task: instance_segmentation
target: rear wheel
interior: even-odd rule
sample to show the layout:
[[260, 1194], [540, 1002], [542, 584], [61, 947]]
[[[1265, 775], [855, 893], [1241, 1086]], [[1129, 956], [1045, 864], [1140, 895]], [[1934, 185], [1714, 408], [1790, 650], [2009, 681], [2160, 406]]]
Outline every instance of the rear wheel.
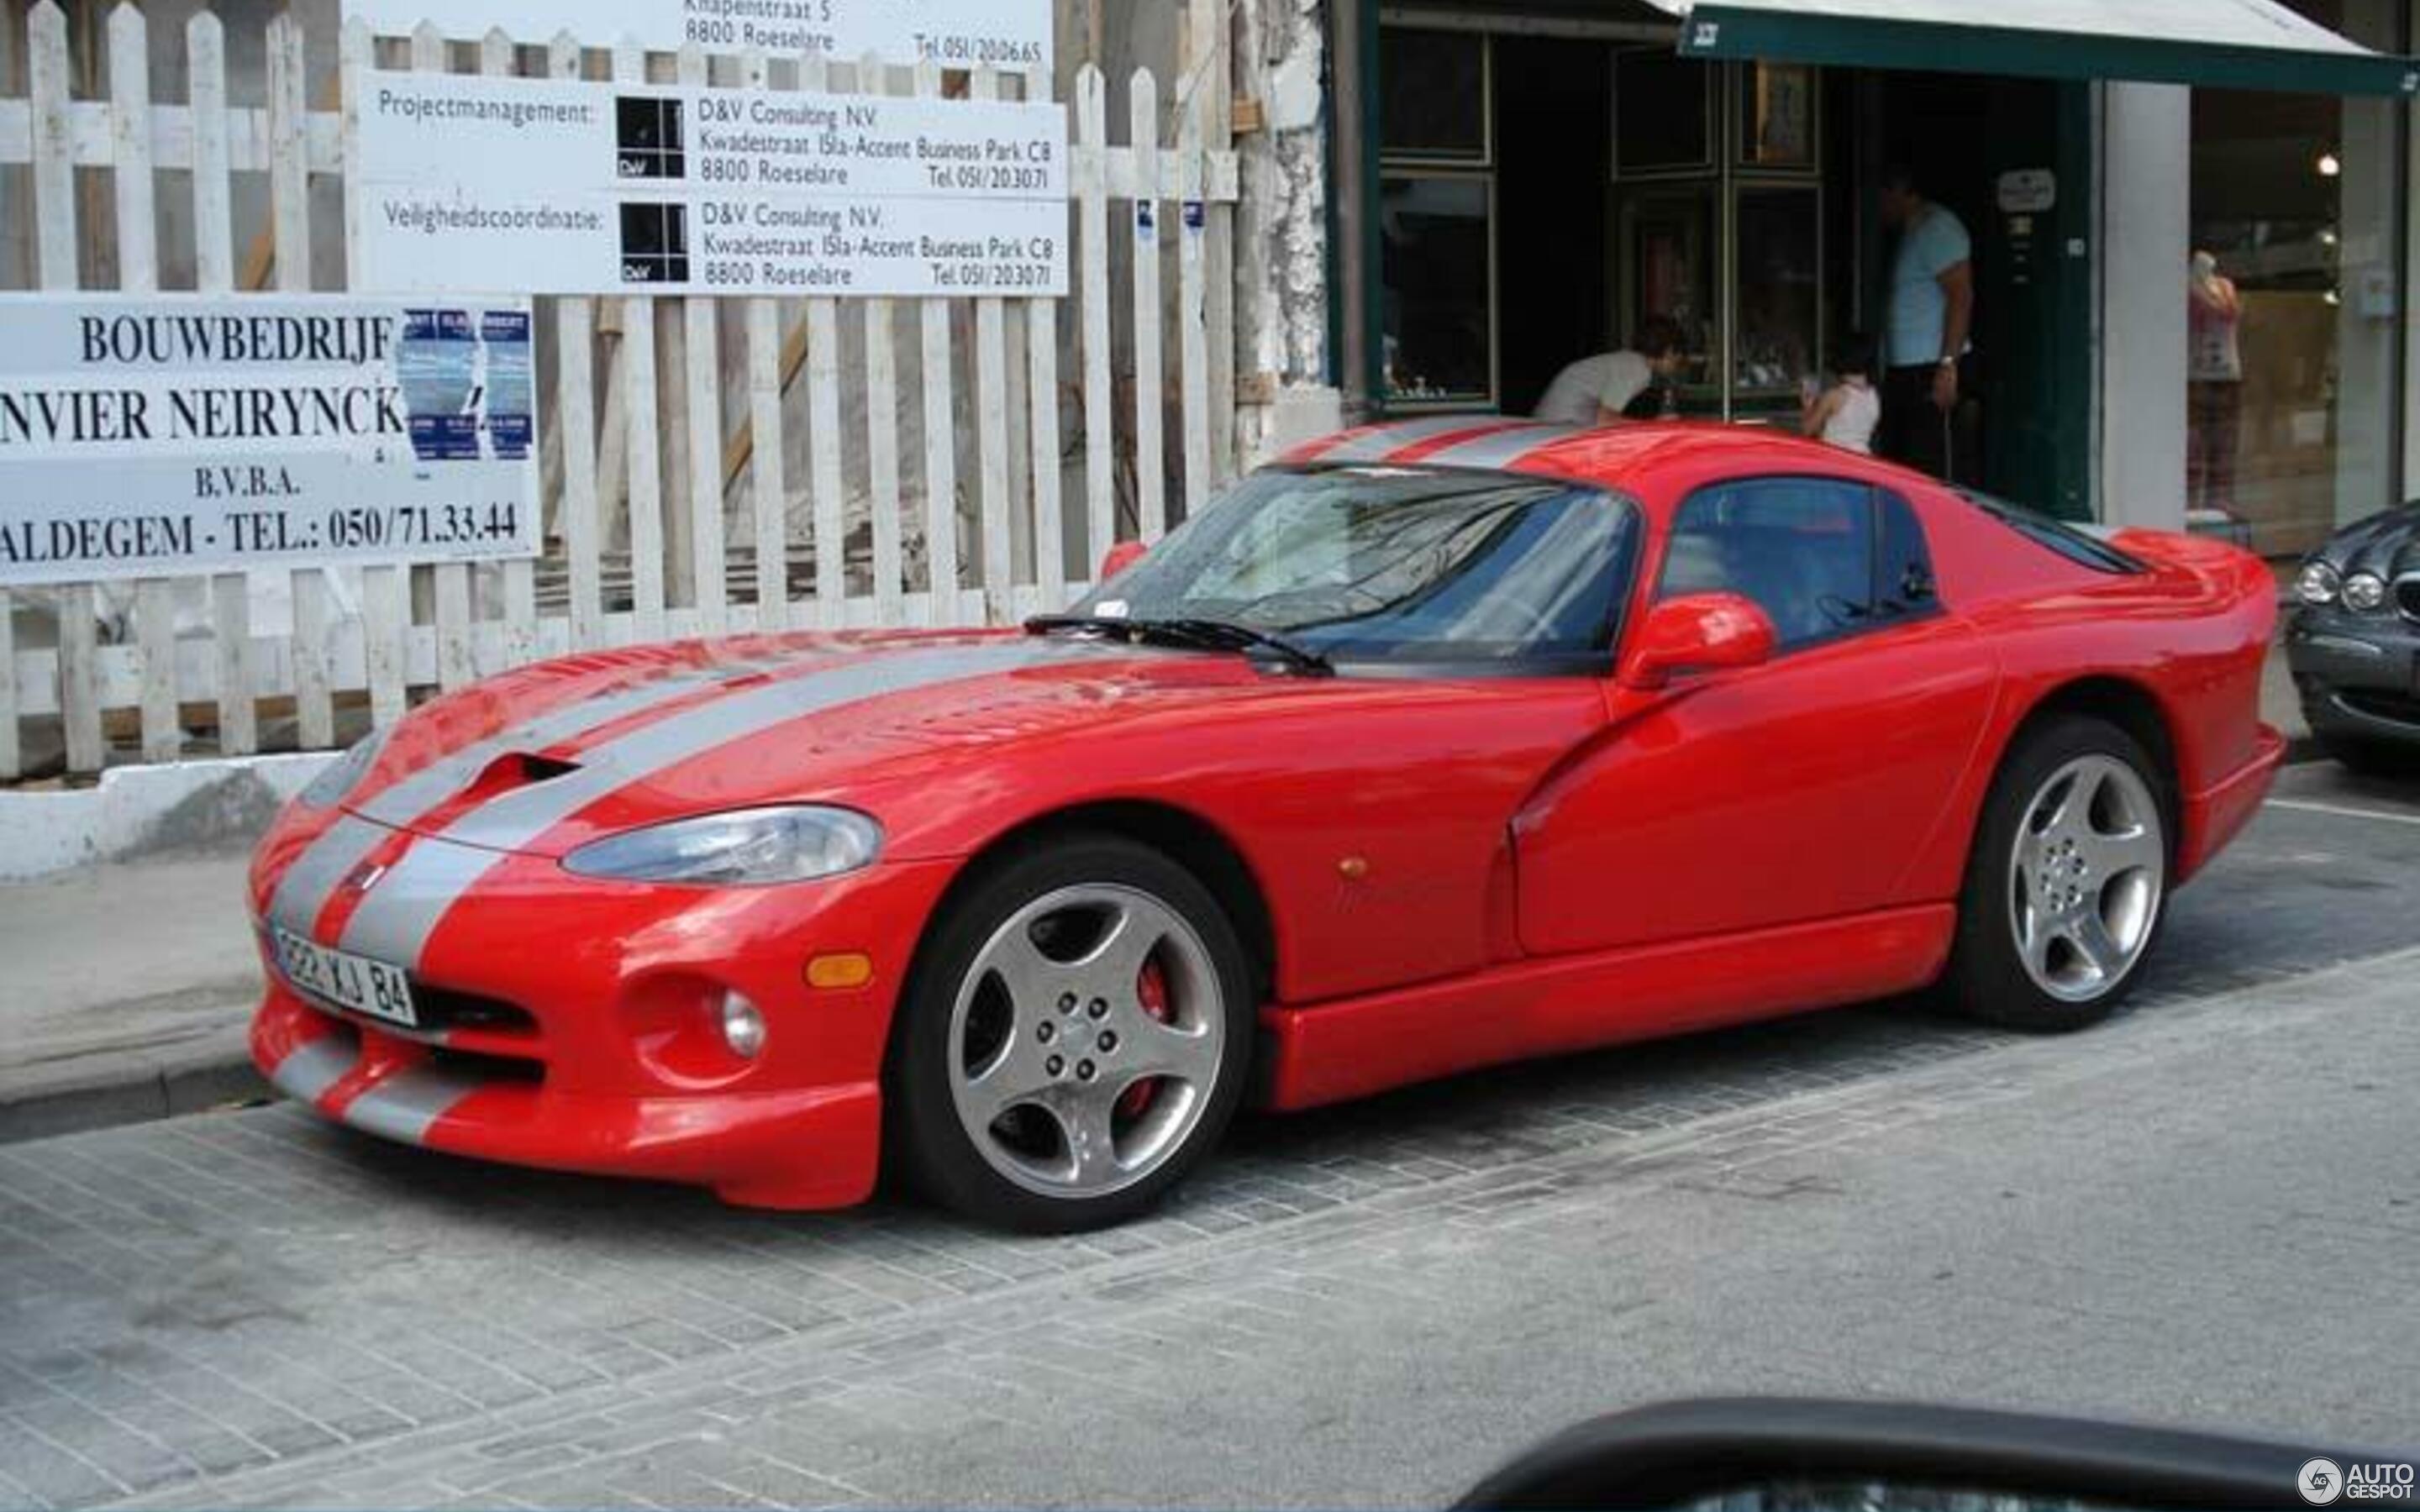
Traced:
[[1251, 1043], [1250, 970], [1232, 925], [1205, 887], [1156, 850], [1105, 835], [1059, 841], [996, 868], [952, 903], [920, 954], [896, 1026], [889, 1102], [894, 1144], [916, 1180], [939, 1201], [982, 1220], [1031, 1230], [1062, 1231], [1109, 1225], [1147, 1209], [1182, 1179], [1218, 1139], [1243, 1094]]
[[2168, 826], [2157, 767], [2136, 740], [2120, 729], [2098, 719], [2071, 716], [2025, 734], [2004, 766], [1986, 803], [1962, 895], [1957, 936], [1945, 985], [1954, 1008], [1977, 1019], [2026, 1031], [2058, 1031], [2083, 1027], [2104, 1018], [2133, 988], [2164, 924], [2169, 856]]

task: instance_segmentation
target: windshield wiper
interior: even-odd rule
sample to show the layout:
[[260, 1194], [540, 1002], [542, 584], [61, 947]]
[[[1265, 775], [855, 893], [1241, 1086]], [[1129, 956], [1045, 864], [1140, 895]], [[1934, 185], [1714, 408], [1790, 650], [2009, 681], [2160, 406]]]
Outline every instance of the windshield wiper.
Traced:
[[1272, 654], [1301, 673], [1325, 676], [1333, 675], [1336, 668], [1327, 656], [1281, 634], [1229, 621], [1194, 617], [1155, 619], [1071, 614], [1034, 616], [1024, 623], [1030, 633], [1076, 630], [1240, 652], [1263, 651]]

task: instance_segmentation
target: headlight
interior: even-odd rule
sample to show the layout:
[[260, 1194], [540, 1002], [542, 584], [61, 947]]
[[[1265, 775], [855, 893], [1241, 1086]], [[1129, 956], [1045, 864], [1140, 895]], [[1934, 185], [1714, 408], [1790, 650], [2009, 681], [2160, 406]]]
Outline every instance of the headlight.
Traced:
[[353, 746], [312, 780], [300, 794], [300, 801], [307, 807], [323, 810], [337, 806], [358, 784], [377, 759], [384, 740], [384, 733], [373, 733]]
[[608, 879], [701, 886], [764, 886], [834, 876], [865, 867], [878, 856], [881, 828], [871, 817], [847, 810], [809, 805], [729, 811], [633, 830], [582, 845], [564, 858], [564, 867], [577, 874]]
[[2337, 601], [2342, 585], [2337, 570], [2325, 561], [2314, 560], [2304, 565], [2297, 582], [2297, 595], [2304, 604], [2322, 608]]
[[2342, 585], [2343, 601], [2348, 608], [2363, 612], [2375, 611], [2383, 606], [2387, 595], [2386, 580], [2374, 573], [2361, 572], [2345, 579]]

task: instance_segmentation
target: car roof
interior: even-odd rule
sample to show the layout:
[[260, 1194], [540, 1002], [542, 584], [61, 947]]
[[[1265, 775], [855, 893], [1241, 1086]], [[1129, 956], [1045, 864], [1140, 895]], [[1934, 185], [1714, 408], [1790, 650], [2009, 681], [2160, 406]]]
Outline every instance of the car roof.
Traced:
[[1373, 465], [1430, 467], [1505, 471], [1636, 487], [1649, 471], [1669, 471], [1687, 475], [1808, 472], [1886, 483], [1922, 484], [1919, 474], [1773, 428], [1695, 422], [1656, 422], [1587, 427], [1476, 414], [1392, 421], [1342, 432], [1295, 448], [1280, 459], [1289, 466]]

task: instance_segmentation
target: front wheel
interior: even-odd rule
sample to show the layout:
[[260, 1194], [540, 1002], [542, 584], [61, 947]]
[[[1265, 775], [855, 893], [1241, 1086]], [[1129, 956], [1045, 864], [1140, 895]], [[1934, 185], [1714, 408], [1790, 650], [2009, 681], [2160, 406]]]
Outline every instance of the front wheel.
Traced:
[[2071, 716], [2025, 734], [2006, 764], [1988, 797], [1962, 895], [1957, 935], [1945, 985], [1954, 1006], [1971, 1017], [2015, 1029], [2042, 1032], [2081, 1028], [2106, 1017], [2133, 988], [2164, 924], [2170, 847], [2157, 768], [2137, 741], [2114, 724]]
[[949, 904], [921, 950], [896, 1024], [889, 1100], [892, 1138], [912, 1176], [937, 1200], [978, 1219], [1030, 1231], [1069, 1231], [1115, 1223], [1151, 1207], [1216, 1144], [1244, 1094], [1252, 1039], [1251, 971], [1233, 926], [1206, 887], [1163, 854], [1119, 837], [1097, 836], [1054, 841], [988, 871]]

